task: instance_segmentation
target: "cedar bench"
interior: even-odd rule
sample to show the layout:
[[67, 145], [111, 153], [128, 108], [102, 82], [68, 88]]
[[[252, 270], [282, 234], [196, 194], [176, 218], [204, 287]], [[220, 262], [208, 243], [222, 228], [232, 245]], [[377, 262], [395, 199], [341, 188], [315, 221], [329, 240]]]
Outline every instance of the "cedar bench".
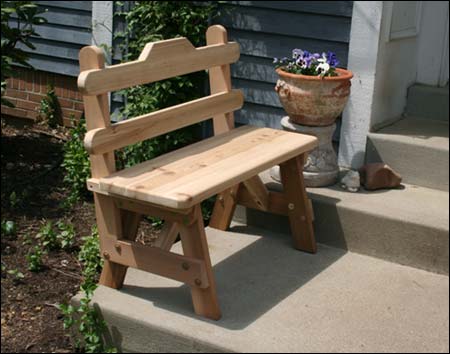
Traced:
[[[295, 248], [314, 254], [316, 247], [312, 223], [313, 217], [311, 203], [306, 194], [302, 172], [307, 153], [317, 145], [316, 137], [266, 128], [247, 126], [234, 129], [233, 112], [243, 106], [243, 96], [240, 91], [231, 89], [229, 64], [237, 61], [240, 55], [238, 43], [228, 42], [224, 27], [216, 25], [207, 30], [207, 46], [196, 48], [185, 38], [176, 38], [147, 44], [137, 61], [105, 67], [103, 52], [96, 46], [85, 47], [80, 52], [80, 72], [78, 85], [84, 99], [87, 128], [85, 146], [90, 156], [92, 177], [87, 181], [88, 189], [93, 191], [102, 256], [105, 260], [99, 283], [116, 289], [122, 287], [127, 267], [133, 267], [183, 282], [190, 285], [194, 309], [198, 315], [217, 320], [221, 316], [200, 206], [201, 201], [218, 194], [209, 226], [224, 230], [229, 227], [236, 204], [289, 216]], [[108, 92], [206, 69], [209, 69], [211, 95], [114, 124], [110, 124]], [[115, 170], [114, 150], [205, 120], [213, 117], [214, 133], [213, 137], [120, 171]], [[160, 216], [165, 222], [161, 235], [153, 247], [134, 242], [142, 215]], [[284, 193], [268, 191], [257, 174], [279, 163]], [[184, 255], [173, 254], [169, 250], [180, 234]]]

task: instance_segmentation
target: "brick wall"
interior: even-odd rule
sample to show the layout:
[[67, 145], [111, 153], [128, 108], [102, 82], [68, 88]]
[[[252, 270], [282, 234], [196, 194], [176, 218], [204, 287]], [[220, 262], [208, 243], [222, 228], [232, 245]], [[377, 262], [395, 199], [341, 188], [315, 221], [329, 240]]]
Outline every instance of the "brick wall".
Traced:
[[77, 119], [81, 117], [83, 110], [82, 96], [79, 93], [77, 87], [77, 78], [73, 77], [28, 69], [17, 68], [15, 77], [7, 79], [7, 89], [4, 97], [11, 101], [15, 105], [15, 109], [1, 105], [1, 113], [20, 118], [35, 120], [37, 119], [41, 100], [45, 97], [48, 89], [48, 85], [53, 84], [61, 109], [63, 122], [66, 126], [70, 125], [70, 119], [72, 115]]

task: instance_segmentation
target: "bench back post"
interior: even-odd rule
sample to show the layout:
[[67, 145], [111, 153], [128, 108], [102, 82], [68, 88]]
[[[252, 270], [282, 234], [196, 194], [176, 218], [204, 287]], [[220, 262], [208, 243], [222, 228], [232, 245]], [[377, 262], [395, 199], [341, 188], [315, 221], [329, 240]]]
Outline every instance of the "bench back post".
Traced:
[[[209, 70], [209, 78], [211, 94], [214, 94], [220, 92], [227, 92], [231, 91], [231, 84], [230, 65], [226, 64], [218, 67], [214, 67]], [[232, 111], [227, 113], [219, 114], [213, 118], [214, 136], [228, 131], [234, 128], [234, 115]], [[224, 44], [228, 43], [227, 32], [223, 26], [219, 25], [209, 26], [206, 35], [207, 45], [220, 44]]]
[[[99, 128], [104, 128], [110, 125], [109, 101], [107, 93], [91, 96], [83, 95], [83, 99], [85, 110], [85, 115], [87, 131]], [[116, 170], [115, 163], [114, 151], [99, 155], [90, 154], [91, 170], [92, 178], [99, 178], [107, 176], [114, 172]], [[88, 46], [81, 49], [79, 56], [80, 67], [80, 71], [95, 69], [101, 69], [105, 68], [105, 59], [103, 51], [99, 48], [95, 46]]]

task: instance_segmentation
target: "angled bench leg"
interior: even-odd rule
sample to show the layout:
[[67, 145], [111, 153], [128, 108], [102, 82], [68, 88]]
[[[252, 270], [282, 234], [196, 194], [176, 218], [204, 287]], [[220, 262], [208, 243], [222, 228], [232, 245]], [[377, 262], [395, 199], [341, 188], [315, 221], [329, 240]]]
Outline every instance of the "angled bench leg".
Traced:
[[[112, 198], [107, 196], [95, 193], [95, 198], [97, 225], [101, 244], [103, 239], [109, 237], [116, 239], [125, 239], [134, 241], [141, 219], [141, 215], [133, 212], [118, 209]], [[128, 267], [112, 262], [108, 260], [108, 254], [101, 254], [105, 259], [99, 283], [103, 285], [117, 289], [122, 288], [126, 272]]]
[[236, 203], [237, 195], [240, 185], [238, 184], [218, 194], [215, 203], [209, 224], [210, 227], [225, 231], [229, 228], [236, 207]]
[[297, 157], [280, 164], [280, 174], [284, 192], [284, 196], [287, 202], [289, 219], [295, 247], [300, 250], [312, 253], [316, 253], [316, 244], [312, 222], [313, 218], [310, 201], [306, 193], [305, 185], [303, 175], [303, 167], [306, 160], [306, 154]]
[[[200, 205], [195, 207], [195, 217], [193, 222], [189, 225], [180, 225], [180, 233], [183, 251], [185, 256], [196, 258], [204, 261], [209, 284], [209, 288], [191, 287], [191, 292], [195, 314], [215, 320], [220, 319], [221, 313], [218, 301], [215, 282], [205, 233], [202, 214]], [[201, 285], [200, 281], [197, 285]]]

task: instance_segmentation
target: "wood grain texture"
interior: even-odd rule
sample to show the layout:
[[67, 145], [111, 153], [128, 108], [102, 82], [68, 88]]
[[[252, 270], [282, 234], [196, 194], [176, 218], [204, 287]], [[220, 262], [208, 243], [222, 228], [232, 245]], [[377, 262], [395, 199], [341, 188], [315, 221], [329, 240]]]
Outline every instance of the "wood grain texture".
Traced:
[[[230, 65], [226, 62], [224, 65], [213, 67], [209, 70], [209, 78], [211, 94], [214, 94], [220, 92], [227, 92], [231, 90], [231, 84]], [[234, 116], [232, 112], [224, 112], [219, 114], [215, 114], [213, 118], [213, 126], [215, 135], [226, 132], [234, 128]], [[207, 45], [216, 45], [228, 43], [228, 37], [226, 29], [220, 25], [209, 26], [206, 35]]]
[[241, 188], [241, 184], [237, 184], [222, 192], [217, 195], [210, 221], [209, 226], [213, 228], [225, 231], [229, 228], [232, 220], [237, 203], [237, 193]]
[[[109, 239], [116, 240], [123, 237], [122, 215], [120, 211], [116, 206], [113, 199], [104, 195], [94, 193], [94, 200], [95, 204], [96, 218], [100, 241]], [[96, 96], [84, 96], [85, 114], [86, 118], [87, 130], [106, 127], [110, 124], [109, 107], [107, 94], [103, 94]], [[118, 289], [122, 287], [127, 268], [125, 266], [106, 260], [103, 267], [99, 282], [103, 285]], [[80, 52], [80, 70], [99, 69], [104, 68], [105, 65], [103, 53], [97, 46], [84, 47]], [[109, 175], [115, 171], [115, 161], [113, 152], [105, 155], [90, 156], [92, 177], [98, 178]]]
[[269, 193], [265, 185], [262, 181], [260, 177], [257, 175], [243, 182], [243, 186], [247, 189], [251, 196], [254, 201], [258, 206], [260, 210], [267, 211], [269, 207]]
[[[115, 205], [112, 198], [107, 196], [95, 193], [94, 195], [96, 218], [100, 242], [100, 246], [104, 240], [111, 240], [114, 242], [122, 237], [123, 233], [123, 228], [120, 210]], [[126, 273], [127, 267], [113, 262], [106, 259], [104, 263], [99, 282], [100, 284], [117, 289], [122, 287], [124, 278]], [[103, 252], [102, 247], [100, 252]]]
[[[83, 96], [87, 131], [98, 128], [104, 128], [110, 125], [110, 120], [108, 96], [105, 93], [97, 96]], [[98, 178], [109, 175], [115, 171], [115, 163], [114, 152], [97, 156], [92, 155], [90, 156], [91, 166], [91, 177]], [[89, 70], [93, 68], [101, 69], [105, 67], [105, 60], [104, 55], [101, 49], [95, 46], [89, 46], [82, 49], [79, 56], [81, 70]]]
[[196, 48], [185, 38], [176, 38], [147, 44], [138, 60], [126, 63], [114, 65], [101, 70], [94, 70], [82, 71], [78, 78], [78, 86], [82, 93], [86, 95], [93, 95], [115, 91], [125, 88], [142, 84], [149, 83], [210, 68], [216, 66], [234, 62], [238, 60], [239, 56], [239, 44], [232, 42], [232, 43], [212, 45]]
[[[285, 197], [283, 193], [273, 191], [269, 191], [268, 196], [268, 208], [266, 211], [274, 214], [288, 216], [288, 204]], [[240, 188], [238, 194], [237, 203], [246, 207], [249, 208], [261, 210], [259, 205], [255, 201], [249, 191], [245, 188]]]
[[180, 233], [183, 251], [185, 256], [192, 257], [198, 259], [203, 260], [205, 267], [209, 286], [206, 288], [200, 288], [203, 282], [196, 282], [196, 286], [191, 286], [191, 292], [195, 313], [202, 316], [215, 320], [220, 319], [221, 315], [217, 294], [215, 281], [210, 258], [200, 205], [195, 206], [196, 222], [188, 226], [182, 225], [180, 227]]
[[[102, 240], [102, 253], [103, 257], [110, 261], [127, 267], [131, 267], [179, 281], [198, 288], [209, 288], [209, 282], [205, 266], [205, 261], [172, 253], [161, 249], [140, 244], [135, 242], [120, 240], [116, 241], [110, 238], [106, 238]], [[200, 285], [196, 285], [200, 279]]]
[[234, 90], [229, 92], [222, 92], [184, 103], [117, 123], [104, 128], [95, 129], [88, 132], [85, 137], [84, 142], [85, 147], [90, 154], [101, 154], [157, 136], [184, 127], [197, 123], [214, 116], [235, 110], [241, 108], [243, 104], [243, 94], [238, 90]]
[[283, 190], [288, 206], [288, 215], [295, 247], [300, 250], [312, 253], [316, 253], [317, 249], [312, 221], [311, 205], [306, 193], [305, 185], [303, 175], [303, 167], [305, 160], [304, 156], [299, 156], [280, 164], [280, 175], [283, 186]]
[[252, 177], [272, 166], [280, 163], [312, 149], [317, 145], [317, 139], [312, 136], [265, 128], [245, 126], [175, 151], [103, 178], [89, 180], [87, 184], [100, 193], [115, 195], [176, 209], [187, 209], [212, 196]]

